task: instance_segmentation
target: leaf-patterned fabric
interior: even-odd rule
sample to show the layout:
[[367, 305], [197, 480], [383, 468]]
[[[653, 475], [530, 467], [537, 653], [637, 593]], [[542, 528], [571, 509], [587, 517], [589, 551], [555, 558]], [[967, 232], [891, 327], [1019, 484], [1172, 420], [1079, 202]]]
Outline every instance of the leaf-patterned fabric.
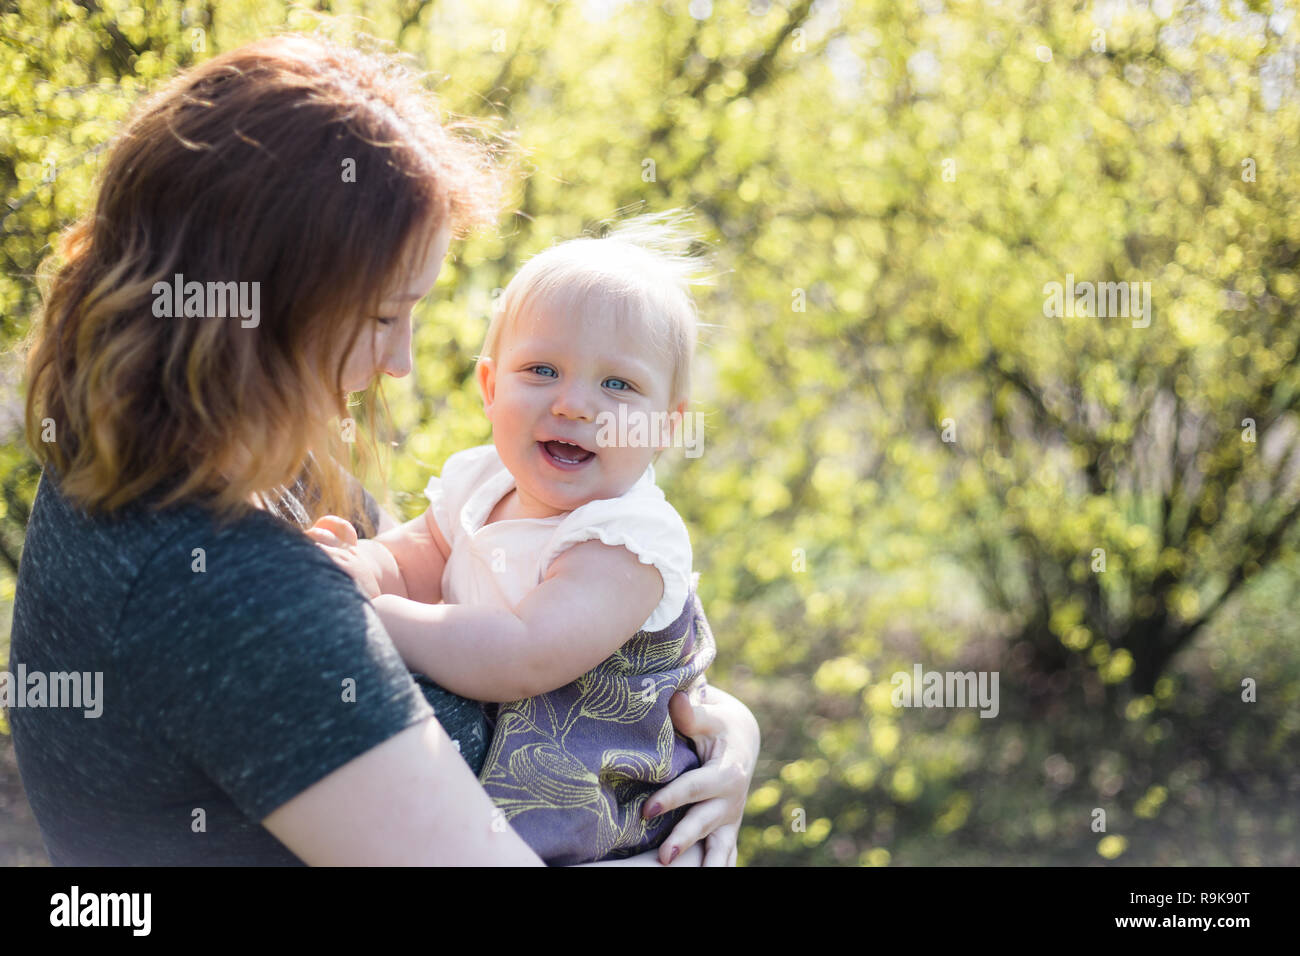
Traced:
[[664, 630], [639, 633], [593, 670], [562, 688], [530, 699], [500, 705], [493, 739], [479, 779], [512, 827], [550, 864], [566, 865], [631, 854], [657, 846], [681, 817], [682, 810], [666, 813], [648, 822], [642, 819], [642, 809], [655, 790], [700, 763], [690, 742], [676, 734], [667, 710], [673, 692], [690, 688], [714, 659], [715, 642], [693, 587], [679, 617]]

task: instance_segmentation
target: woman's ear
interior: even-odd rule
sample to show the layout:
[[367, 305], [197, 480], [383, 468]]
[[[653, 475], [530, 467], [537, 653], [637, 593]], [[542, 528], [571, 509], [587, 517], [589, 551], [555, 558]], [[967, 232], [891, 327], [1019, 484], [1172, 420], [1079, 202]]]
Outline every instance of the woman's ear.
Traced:
[[495, 364], [493, 359], [489, 357], [482, 357], [476, 369], [477, 379], [486, 414], [490, 417], [495, 393]]

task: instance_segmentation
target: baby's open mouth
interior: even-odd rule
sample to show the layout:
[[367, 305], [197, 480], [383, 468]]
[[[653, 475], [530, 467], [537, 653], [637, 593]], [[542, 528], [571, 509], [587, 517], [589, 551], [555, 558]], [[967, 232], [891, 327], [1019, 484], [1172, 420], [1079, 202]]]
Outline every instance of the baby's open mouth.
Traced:
[[577, 445], [562, 441], [552, 440], [539, 443], [547, 456], [557, 463], [565, 465], [578, 465], [586, 462], [595, 456], [595, 453], [586, 450]]

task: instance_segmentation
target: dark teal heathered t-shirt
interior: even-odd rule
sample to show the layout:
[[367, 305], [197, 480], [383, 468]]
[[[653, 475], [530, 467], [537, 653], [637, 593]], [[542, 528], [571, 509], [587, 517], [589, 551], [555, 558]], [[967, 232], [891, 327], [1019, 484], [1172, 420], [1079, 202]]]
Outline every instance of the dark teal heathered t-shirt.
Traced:
[[[288, 865], [300, 861], [258, 822], [324, 776], [430, 714], [431, 708], [477, 774], [489, 736], [481, 707], [408, 673], [373, 609], [348, 576], [296, 528], [305, 514], [295, 488], [228, 527], [218, 528], [207, 509], [191, 504], [154, 512], [139, 503], [108, 517], [89, 517], [60, 495], [52, 469], [42, 475], [26, 535], [16, 589], [9, 672], [27, 674], [84, 673], [86, 689], [102, 674], [96, 717], [86, 707], [12, 706], [7, 712], [22, 780], [52, 862], [58, 865]], [[366, 497], [372, 520], [378, 508]]]

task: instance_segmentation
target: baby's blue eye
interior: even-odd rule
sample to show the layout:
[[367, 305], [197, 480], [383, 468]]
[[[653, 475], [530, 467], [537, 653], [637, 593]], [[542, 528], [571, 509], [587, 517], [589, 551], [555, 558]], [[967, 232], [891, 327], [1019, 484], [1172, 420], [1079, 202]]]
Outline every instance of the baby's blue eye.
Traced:
[[554, 370], [546, 366], [537, 365], [529, 368], [528, 370], [539, 374], [543, 374], [547, 373], [554, 374]]
[[625, 387], [614, 389], [617, 390], [631, 390], [632, 386], [624, 380], [616, 378], [606, 379], [606, 383], [611, 382], [620, 382]]

